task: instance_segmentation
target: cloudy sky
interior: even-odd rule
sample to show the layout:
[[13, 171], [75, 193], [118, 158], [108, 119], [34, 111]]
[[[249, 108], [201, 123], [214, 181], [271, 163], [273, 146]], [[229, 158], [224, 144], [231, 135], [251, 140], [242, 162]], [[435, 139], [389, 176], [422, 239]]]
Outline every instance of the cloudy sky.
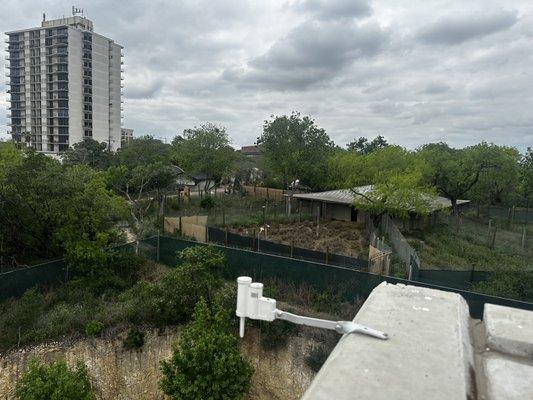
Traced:
[[[482, 141], [516, 146], [521, 150], [533, 144], [533, 1], [453, 0], [372, 0], [217, 1], [213, 0], [187, 1], [136, 0], [122, 1], [87, 1], [78, 4], [95, 23], [95, 31], [111, 38], [125, 47], [125, 86], [124, 125], [135, 129], [136, 135], [147, 134], [169, 139], [184, 129], [207, 121], [225, 124], [235, 146], [252, 144], [261, 132], [263, 121], [271, 115], [289, 113], [293, 110], [313, 116], [338, 145], [344, 145], [355, 137], [383, 135], [391, 142], [411, 148], [430, 141], [445, 141], [458, 147]], [[72, 1], [50, 0], [0, 0], [0, 31], [39, 26], [44, 11], [49, 19], [69, 15]], [[5, 73], [1, 70], [0, 99], [5, 105]], [[5, 113], [0, 113], [0, 136], [7, 131]]]

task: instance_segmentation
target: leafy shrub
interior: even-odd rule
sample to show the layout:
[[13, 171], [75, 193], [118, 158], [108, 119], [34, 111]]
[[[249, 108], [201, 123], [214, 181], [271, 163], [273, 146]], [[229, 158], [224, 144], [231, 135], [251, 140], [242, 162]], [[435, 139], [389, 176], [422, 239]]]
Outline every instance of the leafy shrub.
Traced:
[[131, 328], [133, 329], [130, 329], [126, 338], [124, 339], [123, 344], [124, 348], [129, 350], [136, 349], [141, 349], [144, 344], [144, 333], [136, 328]]
[[88, 323], [85, 328], [85, 332], [87, 336], [95, 337], [96, 336], [101, 334], [105, 325], [102, 322], [93, 320]]
[[55, 339], [61, 336], [78, 332], [83, 332], [89, 318], [90, 312], [85, 308], [83, 304], [69, 304], [61, 302], [55, 304], [50, 308], [39, 316], [31, 330], [33, 340], [46, 340]]
[[329, 349], [324, 345], [320, 345], [313, 348], [308, 355], [305, 360], [306, 365], [315, 372], [318, 372], [328, 357], [331, 352], [331, 349]]
[[172, 358], [167, 361], [163, 361], [161, 367], [163, 376], [160, 382], [160, 386], [164, 393], [174, 400], [233, 399], [242, 399], [244, 394], [249, 390], [253, 370], [247, 361], [239, 354], [236, 337], [228, 333], [228, 321], [227, 314], [219, 308], [215, 313], [211, 312], [206, 302], [202, 298], [195, 307], [193, 322], [181, 334], [179, 341], [173, 350]]
[[196, 304], [202, 297], [206, 299], [210, 305], [214, 304], [216, 294], [222, 284], [222, 272], [225, 261], [224, 254], [212, 247], [190, 247], [178, 253], [178, 259], [180, 263], [176, 268], [172, 270], [157, 283], [139, 282], [120, 296], [124, 306], [127, 319], [131, 322], [136, 324], [149, 322], [161, 326], [183, 323], [189, 320]]
[[92, 400], [96, 399], [95, 395], [90, 383], [85, 366], [82, 362], [78, 362], [74, 371], [70, 370], [65, 362], [56, 362], [48, 366], [42, 365], [36, 360], [31, 360], [28, 371], [19, 379], [16, 385], [16, 395], [19, 400]]
[[44, 297], [37, 289], [33, 288], [26, 291], [20, 299], [3, 303], [0, 309], [0, 336], [2, 340], [0, 348], [6, 349], [12, 346], [25, 343], [32, 340], [32, 333], [31, 328], [44, 309]]
[[210, 196], [205, 196], [200, 202], [200, 203], [201, 208], [208, 210], [212, 209], [215, 206], [216, 202], [214, 198]]

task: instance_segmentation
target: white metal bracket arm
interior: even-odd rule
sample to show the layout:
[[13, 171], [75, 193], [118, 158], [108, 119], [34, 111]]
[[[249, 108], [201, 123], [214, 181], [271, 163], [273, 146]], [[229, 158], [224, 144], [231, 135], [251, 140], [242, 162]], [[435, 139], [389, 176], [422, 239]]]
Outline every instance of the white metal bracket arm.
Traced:
[[310, 326], [330, 330], [334, 330], [340, 334], [344, 334], [359, 333], [385, 340], [388, 339], [388, 335], [385, 333], [366, 326], [347, 321], [333, 321], [309, 317], [301, 316], [280, 310], [276, 308], [276, 300], [274, 299], [263, 297], [263, 283], [252, 283], [251, 277], [239, 277], [237, 280], [237, 303], [236, 314], [240, 319], [240, 337], [244, 337], [245, 318], [267, 321], [271, 321], [279, 319], [302, 325]]

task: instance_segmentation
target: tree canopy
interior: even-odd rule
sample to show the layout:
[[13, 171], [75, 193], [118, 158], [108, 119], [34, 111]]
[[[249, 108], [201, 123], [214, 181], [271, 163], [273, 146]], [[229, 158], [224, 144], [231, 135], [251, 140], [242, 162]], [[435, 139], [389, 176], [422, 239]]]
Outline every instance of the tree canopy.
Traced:
[[104, 142], [100, 143], [95, 140], [90, 138], [87, 138], [82, 141], [75, 144], [62, 154], [62, 158], [64, 165], [86, 165], [97, 170], [105, 170], [110, 166], [113, 160], [113, 153], [107, 150], [107, 144]]
[[333, 153], [334, 145], [324, 129], [317, 126], [312, 118], [308, 116], [301, 117], [299, 113], [294, 112], [289, 116], [272, 116], [270, 120], [265, 121], [262, 134], [257, 140], [268, 168], [279, 176], [284, 188], [288, 188], [291, 183], [298, 179], [304, 184], [314, 189], [319, 189], [327, 186], [328, 180], [327, 166], [329, 157]]
[[363, 154], [367, 154], [379, 149], [389, 146], [388, 142], [387, 142], [383, 136], [379, 135], [376, 138], [369, 142], [366, 137], [361, 137], [347, 144], [347, 150]]
[[172, 143], [172, 157], [175, 164], [184, 170], [190, 175], [195, 175], [204, 174], [207, 180], [206, 191], [217, 181], [229, 176], [233, 172], [235, 163], [237, 156], [234, 150], [230, 145], [230, 141], [225, 127], [210, 123], [206, 123], [198, 127], [184, 130], [183, 135], [175, 137]]
[[29, 153], [24, 156], [19, 164], [4, 169], [3, 177], [0, 181], [0, 239], [2, 252], [7, 255], [16, 255], [21, 258], [48, 258], [62, 255], [68, 243], [83, 240], [94, 241], [99, 233], [108, 233], [110, 238], [118, 238], [114, 226], [125, 215], [126, 205], [123, 199], [108, 190], [103, 174], [83, 165], [68, 167], [43, 154]]

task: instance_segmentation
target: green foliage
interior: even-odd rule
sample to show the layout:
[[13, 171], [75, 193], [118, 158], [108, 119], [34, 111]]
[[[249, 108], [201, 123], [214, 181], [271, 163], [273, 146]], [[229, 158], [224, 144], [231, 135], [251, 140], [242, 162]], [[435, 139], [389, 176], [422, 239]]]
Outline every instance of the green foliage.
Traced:
[[205, 189], [207, 193], [214, 183], [229, 176], [233, 170], [237, 157], [235, 152], [230, 145], [230, 140], [225, 127], [209, 123], [196, 127], [184, 130], [183, 136], [177, 136], [172, 143], [172, 154], [174, 163], [182, 168], [190, 175], [205, 174], [208, 180]]
[[74, 165], [86, 165], [96, 170], [104, 170], [108, 168], [113, 161], [113, 153], [107, 150], [107, 144], [104, 142], [100, 143], [91, 138], [85, 138], [84, 140], [73, 145], [66, 151], [62, 155], [63, 164], [71, 166]]
[[492, 271], [489, 279], [478, 283], [473, 286], [474, 291], [500, 297], [511, 298], [524, 301], [533, 301], [533, 274], [530, 270], [526, 270], [514, 267], [516, 268], [502, 268]]
[[189, 247], [178, 253], [179, 265], [168, 273], [156, 283], [140, 282], [121, 295], [121, 301], [124, 305], [127, 318], [133, 323], [149, 322], [159, 326], [173, 325], [188, 321], [192, 314], [195, 305], [201, 297], [213, 305], [218, 288], [222, 285], [222, 274], [225, 263], [225, 259], [223, 253], [211, 246], [199, 247]]
[[50, 258], [62, 255], [69, 244], [84, 240], [93, 241], [100, 234], [107, 234], [112, 241], [119, 241], [115, 228], [116, 223], [125, 216], [126, 203], [107, 189], [103, 175], [92, 170], [86, 166], [66, 167], [53, 159], [42, 154], [28, 153], [17, 167], [13, 166], [2, 171], [4, 177], [0, 181], [0, 241], [0, 252], [20, 258]]
[[182, 333], [177, 344], [174, 348], [172, 358], [167, 361], [163, 361], [161, 365], [163, 376], [160, 382], [161, 388], [165, 394], [176, 400], [233, 399], [242, 399], [249, 388], [253, 369], [243, 358], [239, 353], [237, 346], [237, 338], [228, 332], [228, 318], [226, 313], [220, 309], [215, 312], [210, 311], [206, 301], [200, 300], [195, 308], [193, 321]]
[[85, 328], [85, 333], [87, 336], [94, 337], [99, 335], [103, 332], [104, 325], [103, 323], [99, 321], [93, 320], [88, 323]]
[[2, 347], [6, 348], [31, 339], [31, 329], [34, 323], [42, 312], [44, 308], [44, 297], [35, 289], [29, 289], [20, 299], [6, 302], [2, 304], [0, 315], [0, 331], [3, 345]]
[[[358, 208], [366, 210], [375, 215], [377, 220], [384, 213], [405, 217], [410, 210], [422, 214], [427, 214], [431, 208], [428, 196], [434, 192], [428, 183], [427, 164], [413, 153], [397, 146], [388, 146], [363, 155], [352, 152], [338, 152], [330, 161], [330, 170], [333, 176], [332, 184], [337, 188], [351, 188], [356, 196], [356, 204]], [[373, 185], [371, 190], [356, 190], [355, 187]]]
[[125, 349], [132, 350], [132, 349], [137, 350], [143, 347], [144, 343], [144, 336], [145, 336], [143, 332], [136, 328], [131, 328], [133, 329], [130, 329], [127, 336], [124, 340], [123, 345]]
[[24, 374], [17, 382], [15, 394], [19, 400], [92, 400], [96, 399], [94, 391], [92, 387], [84, 364], [79, 361], [75, 369], [71, 371], [65, 362], [57, 362], [53, 363], [49, 366], [42, 365], [36, 360], [32, 360], [29, 365], [29, 369]]
[[299, 178], [304, 185], [317, 189], [326, 187], [328, 183], [327, 161], [333, 150], [333, 144], [325, 130], [316, 126], [314, 120], [307, 116], [301, 117], [299, 113], [293, 113], [289, 116], [285, 115], [276, 117], [272, 116], [272, 120], [265, 121], [262, 134], [256, 141], [260, 145], [266, 166], [275, 174], [280, 177], [284, 188], [288, 188], [289, 184]]
[[205, 196], [200, 202], [200, 206], [204, 209], [209, 210], [213, 208], [215, 206], [216, 202], [214, 198], [210, 196]]
[[365, 137], [359, 137], [358, 139], [351, 142], [347, 144], [347, 148], [349, 151], [356, 152], [362, 154], [367, 154], [379, 149], [389, 146], [389, 145], [383, 136], [379, 135], [369, 143], [368, 139]]
[[126, 166], [129, 169], [133, 169], [139, 166], [157, 164], [169, 165], [171, 156], [171, 146], [162, 142], [162, 141], [147, 135], [142, 137], [136, 138], [129, 142], [117, 152], [117, 164]]
[[314, 372], [318, 372], [329, 356], [331, 349], [324, 345], [320, 344], [312, 349], [308, 355], [306, 356], [305, 361], [306, 365]]
[[528, 146], [526, 153], [521, 157], [520, 162], [519, 171], [520, 179], [520, 183], [519, 190], [521, 194], [527, 198], [533, 197], [533, 148]]

